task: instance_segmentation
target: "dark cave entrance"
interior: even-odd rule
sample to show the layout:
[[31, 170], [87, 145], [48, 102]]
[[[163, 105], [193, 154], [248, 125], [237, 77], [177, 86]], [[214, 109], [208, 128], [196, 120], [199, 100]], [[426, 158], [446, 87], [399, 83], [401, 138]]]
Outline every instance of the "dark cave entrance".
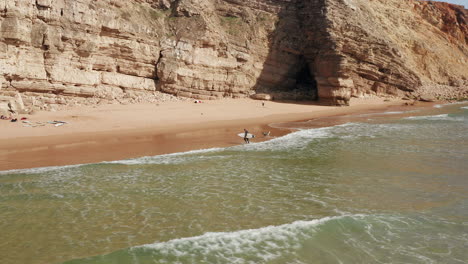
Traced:
[[296, 88], [299, 94], [302, 96], [299, 97], [305, 100], [318, 100], [318, 91], [317, 82], [313, 73], [310, 68], [308, 63], [307, 62], [303, 62], [301, 67], [299, 71], [296, 76]]

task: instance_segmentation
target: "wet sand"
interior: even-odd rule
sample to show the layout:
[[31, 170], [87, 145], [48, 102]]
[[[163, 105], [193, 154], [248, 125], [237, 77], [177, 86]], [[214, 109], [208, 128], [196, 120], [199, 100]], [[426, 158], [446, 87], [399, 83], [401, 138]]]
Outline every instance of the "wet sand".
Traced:
[[[404, 101], [396, 100], [385, 102], [380, 98], [353, 99], [349, 107], [322, 106], [312, 103], [290, 102], [267, 102], [263, 108], [260, 101], [245, 99], [210, 101], [196, 104], [191, 101], [161, 103], [157, 105], [151, 104], [125, 105], [105, 105], [93, 107], [78, 107], [58, 112], [40, 112], [31, 116], [26, 116], [31, 123], [58, 120], [67, 122], [67, 124], [57, 127], [51, 124], [34, 127], [25, 127], [21, 121], [16, 123], [0, 120], [0, 170], [4, 170], [91, 163], [140, 157], [216, 147], [226, 147], [242, 144], [244, 140], [236, 135], [246, 128], [257, 137], [251, 142], [260, 142], [289, 133], [293, 128], [287, 122], [321, 119], [313, 127], [323, 127], [348, 122], [360, 114], [389, 111], [408, 110], [410, 106], [403, 106]], [[262, 132], [270, 131], [270, 137], [263, 137]]]

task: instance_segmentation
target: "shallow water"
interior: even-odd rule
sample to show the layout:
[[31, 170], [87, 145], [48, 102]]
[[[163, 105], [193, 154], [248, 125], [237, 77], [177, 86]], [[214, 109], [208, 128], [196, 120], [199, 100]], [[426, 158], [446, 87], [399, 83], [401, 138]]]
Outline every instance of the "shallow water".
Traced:
[[106, 163], [0, 172], [0, 263], [7, 263], [313, 263], [465, 263], [468, 258], [466, 251], [468, 244], [468, 114], [467, 103], [439, 106], [411, 117], [399, 117], [396, 112], [369, 116], [367, 121], [317, 129], [304, 129], [267, 142], [232, 147], [196, 151]]

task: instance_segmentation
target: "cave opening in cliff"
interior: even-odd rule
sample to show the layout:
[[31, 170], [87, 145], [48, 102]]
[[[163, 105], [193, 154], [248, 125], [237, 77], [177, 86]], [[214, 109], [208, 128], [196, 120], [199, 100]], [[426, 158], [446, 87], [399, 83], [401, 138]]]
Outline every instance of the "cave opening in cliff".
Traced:
[[304, 94], [301, 97], [307, 100], [318, 100], [318, 96], [317, 95], [318, 93], [317, 82], [313, 73], [310, 68], [308, 63], [304, 62], [300, 68], [299, 72], [297, 73], [296, 80], [296, 88], [300, 94]]

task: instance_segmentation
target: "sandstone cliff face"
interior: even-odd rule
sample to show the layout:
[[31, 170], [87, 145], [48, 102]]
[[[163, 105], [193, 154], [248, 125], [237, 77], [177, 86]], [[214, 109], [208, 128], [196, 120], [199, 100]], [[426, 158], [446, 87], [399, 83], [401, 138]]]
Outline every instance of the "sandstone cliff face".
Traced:
[[[390, 95], [401, 97], [416, 97], [421, 95], [421, 91], [431, 91], [423, 88], [436, 84], [452, 85], [460, 88], [442, 90], [439, 96], [452, 97], [467, 97], [468, 76], [467, 57], [468, 53], [466, 23], [467, 12], [462, 7], [440, 3], [409, 1], [377, 0], [371, 1], [361, 0], [309, 1], [301, 12], [305, 24], [304, 28], [307, 36], [303, 48], [318, 85], [319, 98], [330, 99], [337, 104], [344, 104], [350, 96], [363, 96], [367, 94]], [[312, 14], [310, 10], [317, 10]]]
[[245, 97], [257, 93], [268, 93], [279, 99], [318, 99], [329, 103], [346, 105], [351, 96], [364, 96], [370, 94], [415, 97], [431, 92], [431, 87], [438, 85], [441, 97], [466, 97], [468, 74], [468, 42], [467, 11], [461, 7], [442, 3], [390, 0], [137, 0], [130, 1], [120, 0], [0, 0], [0, 102], [17, 104], [16, 108], [29, 108], [52, 109], [60, 104], [83, 103], [93, 104], [102, 101], [135, 102], [141, 100], [161, 100], [161, 92], [184, 97], [211, 99], [226, 97]]

